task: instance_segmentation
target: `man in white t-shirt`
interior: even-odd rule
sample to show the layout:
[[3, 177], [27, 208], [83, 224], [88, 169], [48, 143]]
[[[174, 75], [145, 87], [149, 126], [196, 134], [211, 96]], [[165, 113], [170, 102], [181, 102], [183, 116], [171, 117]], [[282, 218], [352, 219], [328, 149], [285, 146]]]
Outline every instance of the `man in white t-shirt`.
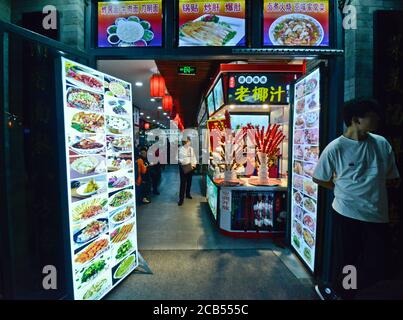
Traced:
[[[336, 275], [334, 282], [330, 285], [317, 285], [315, 288], [321, 299], [353, 299], [356, 293], [380, 280], [385, 276], [387, 263], [387, 233], [389, 219], [388, 212], [387, 187], [397, 187], [400, 182], [392, 148], [386, 139], [381, 136], [370, 133], [377, 129], [380, 109], [378, 105], [374, 100], [364, 99], [356, 99], [345, 104], [343, 112], [344, 119], [347, 129], [344, 134], [329, 144], [322, 153], [313, 175], [314, 182], [323, 187], [334, 190], [334, 200], [332, 206], [335, 212], [333, 217], [334, 223], [333, 254]], [[343, 272], [343, 267], [353, 265], [357, 271], [357, 287], [343, 285], [343, 278], [347, 276]]]

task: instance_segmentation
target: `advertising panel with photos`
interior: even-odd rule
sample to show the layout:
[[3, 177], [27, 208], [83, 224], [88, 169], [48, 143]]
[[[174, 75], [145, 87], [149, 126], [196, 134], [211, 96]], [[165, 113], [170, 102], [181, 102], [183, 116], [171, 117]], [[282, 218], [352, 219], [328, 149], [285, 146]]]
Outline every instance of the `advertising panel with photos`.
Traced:
[[317, 228], [317, 212], [318, 186], [312, 181], [313, 172], [318, 161], [320, 149], [319, 145], [320, 109], [320, 71], [318, 69], [302, 80], [296, 83], [295, 90], [294, 108], [293, 139], [292, 176], [292, 197], [291, 202], [292, 206], [291, 221], [291, 242], [293, 246], [313, 272], [315, 264], [315, 259]]
[[132, 271], [138, 265], [134, 179], [132, 93], [130, 84], [77, 63], [63, 58], [62, 63], [62, 80], [63, 88], [68, 194], [72, 266], [74, 286], [74, 299], [91, 300], [100, 299]]
[[162, 27], [163, 13], [162, 0], [145, 0], [141, 1], [124, 1], [102, 2], [98, 2], [98, 47], [148, 47], [146, 46], [158, 47], [162, 46]]
[[329, 46], [329, 0], [264, 0], [264, 5], [263, 42], [265, 46], [307, 46], [312, 47]]
[[227, 1], [223, 0], [208, 1], [204, 0], [179, 0], [179, 47], [196, 46], [214, 46], [218, 47], [229, 46], [246, 46], [246, 22], [245, 24], [246, 11], [245, 0], [231, 0]]

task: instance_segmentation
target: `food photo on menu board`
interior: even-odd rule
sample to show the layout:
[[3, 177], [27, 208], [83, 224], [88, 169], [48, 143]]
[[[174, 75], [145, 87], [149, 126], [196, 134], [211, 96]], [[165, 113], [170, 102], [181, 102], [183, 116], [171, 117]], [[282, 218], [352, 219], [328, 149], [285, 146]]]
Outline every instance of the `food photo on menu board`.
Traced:
[[162, 4], [162, 0], [151, 0], [147, 1], [132, 1], [98, 2], [98, 47], [144, 47], [151, 46], [158, 47], [162, 46], [162, 23], [163, 19]]
[[137, 266], [136, 216], [133, 168], [133, 128], [131, 84], [63, 58], [64, 114], [69, 204], [69, 213], [74, 295], [75, 299], [89, 300], [100, 299]]
[[264, 30], [263, 34], [265, 46], [309, 46], [313, 47], [322, 46], [329, 46], [329, 0], [271, 0], [264, 0]]
[[190, 46], [246, 46], [245, 10], [245, 0], [233, 1], [215, 0], [217, 1], [195, 0], [179, 0], [179, 47]]

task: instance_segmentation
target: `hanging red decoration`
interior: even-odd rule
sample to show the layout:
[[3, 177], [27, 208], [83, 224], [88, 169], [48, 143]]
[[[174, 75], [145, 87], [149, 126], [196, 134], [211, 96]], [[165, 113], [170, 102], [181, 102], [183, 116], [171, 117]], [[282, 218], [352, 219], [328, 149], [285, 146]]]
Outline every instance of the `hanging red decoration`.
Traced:
[[161, 98], [165, 96], [165, 92], [166, 88], [165, 86], [165, 82], [164, 78], [160, 75], [159, 74], [155, 74], [151, 77], [150, 82], [150, 93], [151, 97], [159, 97]]
[[150, 124], [149, 123], [145, 123], [144, 126], [144, 127], [147, 131], [150, 127]]
[[172, 110], [173, 105], [173, 101], [172, 96], [168, 95], [164, 95], [163, 99], [162, 100], [162, 105], [163, 111], [167, 112], [171, 112]]

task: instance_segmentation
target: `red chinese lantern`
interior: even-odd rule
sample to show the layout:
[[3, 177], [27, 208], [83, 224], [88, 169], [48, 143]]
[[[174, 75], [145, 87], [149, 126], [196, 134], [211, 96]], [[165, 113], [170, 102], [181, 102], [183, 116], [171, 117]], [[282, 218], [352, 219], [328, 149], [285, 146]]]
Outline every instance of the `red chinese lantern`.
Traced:
[[166, 88], [165, 86], [165, 82], [164, 78], [160, 75], [159, 74], [155, 74], [151, 77], [150, 82], [150, 93], [151, 97], [164, 97]]
[[164, 95], [163, 99], [162, 100], [162, 105], [163, 111], [167, 112], [171, 112], [172, 110], [173, 105], [173, 101], [172, 96], [168, 95]]
[[150, 127], [150, 124], [149, 123], [145, 123], [144, 126], [144, 127], [147, 131]]

